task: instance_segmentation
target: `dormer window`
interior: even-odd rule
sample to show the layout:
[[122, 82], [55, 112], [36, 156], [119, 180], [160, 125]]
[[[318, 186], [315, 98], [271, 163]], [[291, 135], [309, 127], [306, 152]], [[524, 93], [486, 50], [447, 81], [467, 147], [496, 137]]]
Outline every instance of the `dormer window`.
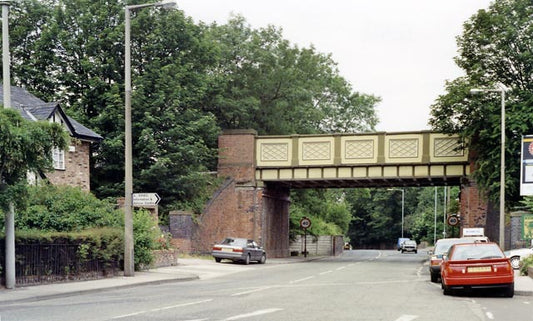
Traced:
[[57, 148], [54, 148], [53, 151], [53, 163], [54, 169], [59, 170], [65, 170], [65, 151], [61, 149]]

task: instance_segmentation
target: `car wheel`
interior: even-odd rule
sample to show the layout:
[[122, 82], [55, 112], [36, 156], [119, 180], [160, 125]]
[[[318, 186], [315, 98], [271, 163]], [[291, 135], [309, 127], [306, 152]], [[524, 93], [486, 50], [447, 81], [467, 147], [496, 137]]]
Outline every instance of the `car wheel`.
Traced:
[[259, 261], [260, 264], [265, 264], [266, 262], [266, 254], [263, 254], [261, 257], [261, 259]]
[[439, 278], [438, 274], [432, 273], [431, 273], [431, 282], [436, 283], [438, 280], [438, 276]]
[[510, 284], [505, 290], [505, 294], [504, 292], [505, 297], [507, 297], [512, 298], [514, 295], [514, 283]]
[[215, 258], [215, 261], [218, 263], [220, 263], [222, 259], [220, 258]]
[[250, 254], [249, 254], [245, 257], [244, 264], [247, 265], [250, 263]]
[[417, 254], [417, 250], [415, 250], [414, 253]]
[[518, 256], [514, 256], [510, 258], [510, 262], [513, 269], [519, 269], [520, 265], [520, 257]]
[[444, 295], [448, 295], [452, 294], [452, 290], [447, 286], [444, 283], [444, 281], [442, 281], [441, 285], [443, 292]]
[[404, 252], [404, 250], [401, 250], [402, 255]]

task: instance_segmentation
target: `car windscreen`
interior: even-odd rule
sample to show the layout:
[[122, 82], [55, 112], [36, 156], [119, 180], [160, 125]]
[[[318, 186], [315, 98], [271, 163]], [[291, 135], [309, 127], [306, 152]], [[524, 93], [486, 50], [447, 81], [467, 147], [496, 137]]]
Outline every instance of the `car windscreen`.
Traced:
[[451, 254], [450, 260], [473, 260], [478, 259], [499, 258], [503, 258], [505, 257], [503, 253], [498, 246], [494, 244], [486, 245], [473, 244], [471, 245], [466, 245], [456, 246]]
[[458, 239], [454, 240], [445, 240], [439, 241], [437, 242], [434, 250], [434, 254], [437, 255], [442, 255], [446, 253], [452, 245], [456, 244], [469, 243], [473, 243], [473, 241], [471, 240], [461, 239]]
[[221, 242], [221, 244], [226, 245], [244, 247], [246, 244], [247, 240], [245, 239], [244, 239], [226, 238], [225, 240]]

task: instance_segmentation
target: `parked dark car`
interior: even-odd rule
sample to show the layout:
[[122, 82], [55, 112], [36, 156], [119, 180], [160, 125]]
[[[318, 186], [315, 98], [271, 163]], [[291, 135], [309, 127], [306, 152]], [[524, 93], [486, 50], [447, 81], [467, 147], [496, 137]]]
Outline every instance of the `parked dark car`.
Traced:
[[231, 260], [234, 262], [243, 262], [244, 264], [248, 264], [252, 261], [256, 261], [262, 264], [266, 263], [266, 251], [253, 240], [244, 238], [234, 238], [228, 237], [220, 243], [213, 246], [212, 250], [212, 254], [216, 262], [220, 262], [224, 259]]
[[444, 295], [450, 295], [452, 291], [460, 289], [465, 290], [480, 288], [496, 288], [503, 289], [506, 297], [513, 297], [514, 293], [514, 271], [509, 260], [496, 243], [488, 242], [477, 242], [452, 245], [450, 249], [443, 259], [441, 266], [442, 287]]

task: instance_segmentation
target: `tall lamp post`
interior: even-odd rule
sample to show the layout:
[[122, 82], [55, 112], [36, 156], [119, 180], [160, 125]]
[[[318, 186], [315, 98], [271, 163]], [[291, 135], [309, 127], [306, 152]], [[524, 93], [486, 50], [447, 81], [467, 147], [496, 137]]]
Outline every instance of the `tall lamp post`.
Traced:
[[504, 85], [498, 82], [494, 88], [475, 88], [470, 90], [470, 94], [476, 94], [484, 92], [499, 92], [501, 95], [501, 127], [500, 164], [500, 182], [499, 215], [499, 244], [502, 249], [506, 248], [505, 247], [505, 201], [505, 94], [509, 89]]
[[129, 5], [125, 7], [125, 191], [124, 214], [125, 233], [124, 268], [124, 276], [134, 276], [134, 251], [133, 228], [133, 203], [132, 196], [133, 191], [132, 158], [132, 131], [131, 108], [131, 96], [132, 92], [131, 83], [131, 46], [130, 42], [131, 26], [131, 11], [148, 7], [159, 7], [172, 8], [176, 6], [176, 1], [162, 1], [162, 2], [134, 5]]
[[404, 214], [405, 200], [404, 195], [405, 197], [405, 191], [402, 187], [402, 189], [399, 189], [389, 188], [388, 191], [401, 191], [402, 193], [402, 212], [401, 219], [402, 217], [401, 224], [401, 238], [404, 238]]
[[[14, 289], [16, 284], [15, 269], [15, 237], [14, 220], [15, 212], [12, 200], [8, 205], [9, 207], [5, 215], [5, 284], [7, 289]], [[3, 104], [4, 108], [11, 108], [11, 97], [10, 74], [10, 61], [9, 38], [9, 23], [8, 19], [9, 13], [9, 6], [12, 1], [0, 1], [0, 4], [2, 8], [2, 58], [3, 80]]]

